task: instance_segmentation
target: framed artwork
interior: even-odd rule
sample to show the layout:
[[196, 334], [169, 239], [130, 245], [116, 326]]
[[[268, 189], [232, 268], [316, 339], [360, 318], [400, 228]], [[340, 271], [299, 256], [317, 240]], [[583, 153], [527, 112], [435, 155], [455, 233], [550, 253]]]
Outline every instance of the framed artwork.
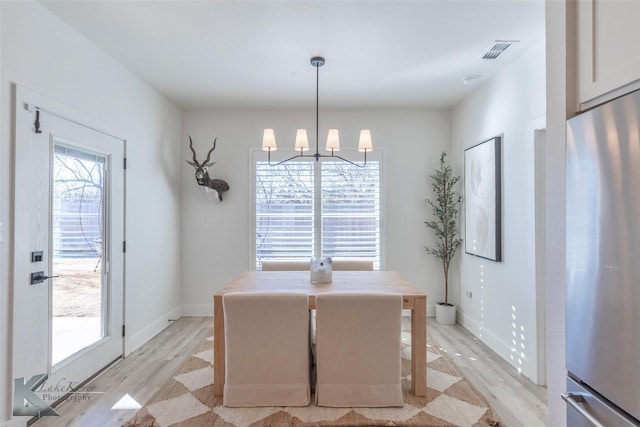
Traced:
[[464, 161], [465, 240], [465, 253], [495, 261], [501, 261], [501, 141], [501, 137], [495, 137], [490, 139], [465, 150]]

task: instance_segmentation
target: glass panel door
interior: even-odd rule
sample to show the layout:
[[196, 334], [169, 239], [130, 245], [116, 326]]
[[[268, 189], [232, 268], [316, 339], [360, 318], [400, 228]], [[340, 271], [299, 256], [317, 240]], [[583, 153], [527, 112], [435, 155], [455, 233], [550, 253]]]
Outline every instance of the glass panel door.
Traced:
[[105, 299], [106, 289], [102, 255], [105, 227], [105, 158], [101, 156], [63, 144], [56, 141], [54, 146], [53, 165], [52, 222], [53, 251], [52, 256], [53, 276], [60, 276], [53, 279], [52, 290], [52, 367], [104, 338], [106, 319]]

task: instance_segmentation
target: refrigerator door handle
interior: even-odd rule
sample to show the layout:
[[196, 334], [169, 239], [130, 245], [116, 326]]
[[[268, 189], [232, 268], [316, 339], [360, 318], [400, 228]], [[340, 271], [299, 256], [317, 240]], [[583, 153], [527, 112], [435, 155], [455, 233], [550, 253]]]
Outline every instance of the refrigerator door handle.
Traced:
[[583, 406], [580, 404], [585, 402], [585, 393], [568, 392], [561, 395], [562, 399], [596, 427], [606, 427], [601, 423]]

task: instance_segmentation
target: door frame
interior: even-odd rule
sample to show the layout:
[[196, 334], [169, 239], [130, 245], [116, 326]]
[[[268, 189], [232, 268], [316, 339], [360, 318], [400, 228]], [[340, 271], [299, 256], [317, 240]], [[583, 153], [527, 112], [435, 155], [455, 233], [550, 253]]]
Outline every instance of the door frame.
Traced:
[[546, 226], [545, 217], [545, 161], [544, 156], [546, 141], [546, 127], [535, 130], [534, 137], [535, 163], [534, 169], [535, 183], [535, 231], [536, 235], [535, 244], [536, 294], [537, 336], [538, 364], [538, 379], [537, 383], [540, 385], [546, 385], [547, 372], [546, 355], [546, 295], [545, 262], [544, 258], [546, 242], [545, 235]]
[[531, 295], [534, 302], [535, 334], [536, 352], [535, 357], [536, 363], [531, 380], [538, 385], [546, 385], [546, 340], [545, 336], [546, 324], [545, 314], [546, 310], [546, 304], [544, 251], [545, 245], [544, 192], [545, 167], [544, 158], [544, 148], [546, 132], [546, 115], [542, 115], [527, 122], [526, 129], [527, 135], [526, 150], [528, 182], [527, 191], [529, 200], [527, 205], [532, 208], [528, 213], [528, 221], [532, 226], [530, 254], [533, 260], [533, 275], [531, 284], [534, 288], [527, 291]]
[[[122, 141], [122, 152], [126, 160], [127, 139], [121, 130], [101, 120], [19, 85], [15, 84], [15, 106], [14, 151], [20, 142], [22, 128], [34, 133], [37, 126], [35, 122], [36, 111], [46, 112], [41, 119], [48, 115], [52, 115], [58, 118]], [[20, 333], [28, 330], [26, 326], [17, 324], [16, 312], [31, 309], [24, 303], [30, 301], [29, 286], [22, 286], [28, 278], [30, 272], [19, 266], [17, 259], [29, 251], [18, 239], [19, 236], [29, 236], [23, 229], [19, 230], [14, 217], [14, 244], [10, 251], [13, 262], [13, 299], [9, 302], [13, 312], [11, 330], [13, 336], [11, 365], [12, 379], [23, 377], [28, 381], [33, 375], [48, 373], [50, 369], [49, 350], [50, 342], [37, 343], [38, 347], [35, 351], [42, 353], [30, 358], [16, 357], [16, 341], [21, 340]], [[122, 325], [125, 325], [126, 317], [126, 254], [122, 252]], [[122, 216], [122, 236], [126, 240], [126, 171], [123, 175]], [[13, 416], [8, 426], [25, 426], [30, 417], [24, 416]], [[21, 181], [18, 177], [18, 171], [14, 170], [14, 201], [18, 191], [25, 191], [20, 186]], [[48, 253], [38, 269], [48, 269], [50, 264]], [[126, 345], [124, 335], [120, 341], [122, 357], [124, 356]], [[16, 149], [15, 153], [14, 168], [24, 162], [18, 162]], [[18, 214], [20, 207], [15, 203], [14, 215]], [[47, 141], [47, 163], [49, 154], [49, 141]], [[46, 327], [46, 337], [50, 336], [49, 327]], [[120, 246], [120, 242], [113, 242], [114, 247]], [[39, 158], [40, 165], [46, 160]], [[50, 215], [48, 206], [46, 215]], [[47, 184], [46, 189], [48, 194], [49, 188]], [[14, 389], [11, 396], [15, 395]]]

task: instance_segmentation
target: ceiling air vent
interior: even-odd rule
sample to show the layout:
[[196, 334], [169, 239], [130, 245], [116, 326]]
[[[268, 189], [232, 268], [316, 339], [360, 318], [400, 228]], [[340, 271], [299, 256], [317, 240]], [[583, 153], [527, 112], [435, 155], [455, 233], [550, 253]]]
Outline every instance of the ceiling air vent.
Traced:
[[513, 44], [519, 41], [507, 41], [497, 40], [494, 45], [490, 48], [483, 54], [482, 59], [489, 60], [494, 60], [508, 48]]

